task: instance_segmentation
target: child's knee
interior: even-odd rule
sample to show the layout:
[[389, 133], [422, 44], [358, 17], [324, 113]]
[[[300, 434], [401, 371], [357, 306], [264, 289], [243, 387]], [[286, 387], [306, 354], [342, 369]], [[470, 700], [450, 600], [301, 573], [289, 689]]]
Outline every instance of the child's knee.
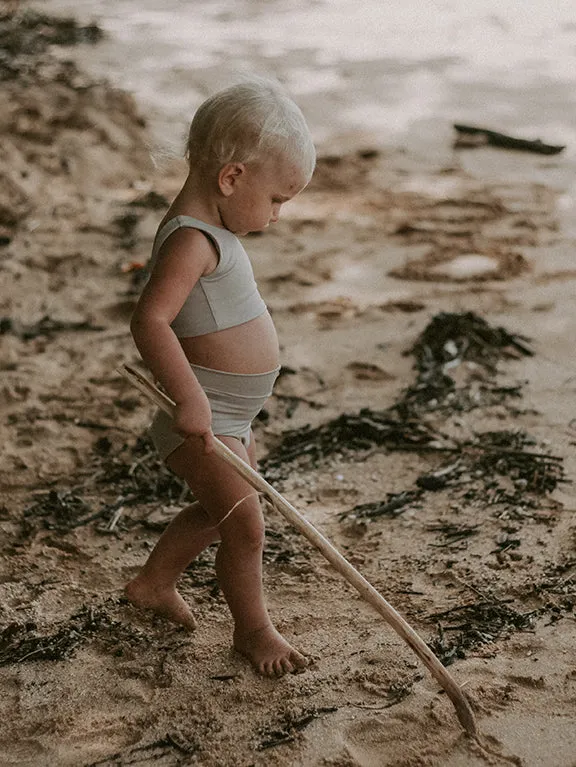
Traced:
[[265, 535], [265, 526], [263, 516], [259, 508], [241, 509], [235, 511], [219, 526], [222, 542], [246, 549], [260, 549], [263, 547]]

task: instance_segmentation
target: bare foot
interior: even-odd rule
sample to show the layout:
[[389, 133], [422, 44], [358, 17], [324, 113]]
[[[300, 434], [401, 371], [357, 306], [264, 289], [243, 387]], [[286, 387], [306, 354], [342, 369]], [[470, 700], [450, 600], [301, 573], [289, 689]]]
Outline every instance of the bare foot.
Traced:
[[305, 657], [291, 646], [272, 625], [267, 625], [258, 630], [244, 634], [234, 633], [234, 648], [248, 659], [259, 673], [265, 676], [278, 676], [304, 669], [308, 665]]
[[175, 588], [161, 589], [151, 587], [143, 578], [137, 577], [125, 586], [125, 594], [131, 603], [140, 608], [150, 609], [160, 616], [183, 626], [192, 632], [196, 627], [196, 621], [189, 607]]

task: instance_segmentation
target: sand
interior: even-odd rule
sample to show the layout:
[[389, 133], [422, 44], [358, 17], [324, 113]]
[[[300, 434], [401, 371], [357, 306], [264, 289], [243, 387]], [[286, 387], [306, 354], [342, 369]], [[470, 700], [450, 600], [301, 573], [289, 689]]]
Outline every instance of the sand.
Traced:
[[[154, 167], [149, 158], [149, 133], [132, 97], [107, 83], [93, 84], [80, 68], [31, 45], [0, 93], [1, 448], [0, 757], [1, 765], [144, 765], [394, 767], [472, 767], [488, 763], [559, 767], [576, 766], [575, 566], [574, 429], [574, 232], [564, 212], [565, 188], [535, 180], [543, 165], [562, 161], [489, 149], [461, 151], [438, 163], [351, 133], [319, 147], [320, 163], [310, 188], [288, 205], [278, 225], [244, 242], [281, 337], [284, 373], [256, 429], [260, 459], [280, 490], [450, 662], [449, 669], [469, 697], [490, 756], [463, 735], [450, 701], [410, 649], [277, 512], [269, 509], [264, 585], [276, 625], [312, 660], [307, 672], [277, 680], [261, 679], [230, 649], [231, 620], [214, 577], [212, 549], [185, 573], [181, 590], [196, 612], [200, 626], [193, 635], [131, 607], [122, 597], [122, 585], [137, 572], [166, 523], [186, 503], [186, 491], [159, 466], [145, 438], [152, 408], [115, 370], [121, 363], [138, 361], [127, 325], [157, 223], [183, 175], [181, 161]], [[419, 421], [454, 451], [369, 446], [273, 469], [270, 460], [289, 429], [327, 425], [343, 414], [390, 411], [417, 379], [411, 347], [438, 313], [470, 313], [525, 339], [533, 354], [502, 357], [493, 370], [455, 356], [445, 371], [476, 406], [427, 408]], [[461, 456], [454, 448], [489, 431], [519, 436], [519, 451], [557, 457], [560, 469], [548, 488], [497, 465], [474, 474], [467, 465], [438, 490], [422, 480]], [[355, 506], [381, 503], [404, 491], [413, 493], [397, 512], [366, 517]], [[494, 396], [494, 387], [511, 387], [516, 396]], [[518, 172], [503, 177], [510, 162]]]

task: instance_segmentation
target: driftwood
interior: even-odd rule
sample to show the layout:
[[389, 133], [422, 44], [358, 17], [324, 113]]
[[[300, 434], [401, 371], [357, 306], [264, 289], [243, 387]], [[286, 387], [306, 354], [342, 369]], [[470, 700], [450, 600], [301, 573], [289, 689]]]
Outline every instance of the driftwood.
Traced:
[[468, 148], [486, 145], [490, 145], [509, 149], [534, 152], [539, 154], [552, 155], [558, 154], [565, 149], [565, 145], [553, 145], [544, 143], [540, 139], [530, 140], [514, 137], [491, 130], [478, 127], [459, 124], [454, 124], [454, 128], [459, 134], [454, 145], [458, 148]]
[[[387, 622], [401, 637], [421, 660], [452, 701], [459, 721], [465, 731], [477, 741], [478, 733], [475, 718], [470, 705], [459, 686], [432, 651], [409, 624], [324, 536], [257, 472], [242, 460], [216, 437], [214, 450], [219, 457], [231, 466], [252, 486], [267, 497], [271, 504], [300, 532], [315, 546], [332, 565]], [[170, 415], [175, 407], [174, 402], [149, 381], [146, 377], [130, 366], [124, 365], [118, 371], [152, 401]]]

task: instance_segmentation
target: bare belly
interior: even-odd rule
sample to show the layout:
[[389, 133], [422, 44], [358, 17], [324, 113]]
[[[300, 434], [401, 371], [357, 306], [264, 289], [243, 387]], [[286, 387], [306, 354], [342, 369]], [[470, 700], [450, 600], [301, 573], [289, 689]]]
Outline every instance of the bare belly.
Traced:
[[179, 339], [182, 347], [189, 361], [194, 364], [213, 369], [245, 374], [269, 372], [279, 366], [279, 343], [274, 325], [268, 311], [254, 319], [234, 327], [201, 336]]

